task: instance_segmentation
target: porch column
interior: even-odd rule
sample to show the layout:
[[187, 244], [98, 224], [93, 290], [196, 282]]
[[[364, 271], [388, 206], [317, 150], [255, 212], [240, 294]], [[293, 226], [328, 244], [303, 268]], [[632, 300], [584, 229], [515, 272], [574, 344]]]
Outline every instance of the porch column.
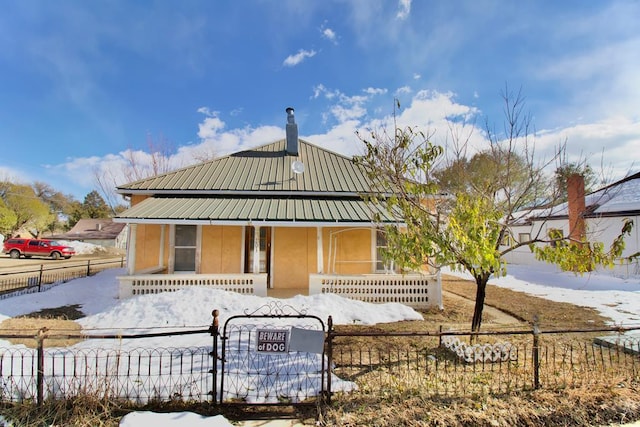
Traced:
[[165, 241], [165, 231], [166, 227], [165, 225], [161, 225], [160, 242], [160, 246], [158, 264], [159, 267], [163, 267], [164, 265]]
[[318, 226], [317, 229], [317, 273], [322, 275], [323, 271], [323, 248], [322, 227]]
[[169, 247], [168, 270], [168, 274], [174, 274], [175, 258], [175, 224], [169, 224]]
[[136, 248], [137, 228], [137, 224], [130, 224], [129, 229], [129, 235], [127, 249], [127, 275], [133, 275], [135, 270], [136, 258]]
[[260, 232], [261, 226], [254, 226], [254, 231], [253, 254], [253, 273], [256, 274], [260, 273]]

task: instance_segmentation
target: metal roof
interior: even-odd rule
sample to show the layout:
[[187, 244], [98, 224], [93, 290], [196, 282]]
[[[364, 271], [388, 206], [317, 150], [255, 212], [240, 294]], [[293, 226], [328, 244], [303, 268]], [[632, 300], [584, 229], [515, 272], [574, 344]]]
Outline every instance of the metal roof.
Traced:
[[[372, 192], [371, 183], [365, 173], [347, 157], [316, 146], [299, 139], [299, 154], [295, 156], [286, 153], [286, 139], [256, 148], [237, 152], [227, 156], [134, 182], [118, 187], [118, 192], [122, 194], [234, 194], [241, 193], [274, 194], [282, 192], [291, 193], [305, 193], [318, 195], [337, 194], [350, 194], [354, 195]], [[303, 162], [304, 173], [296, 173], [291, 169], [294, 161]]]
[[50, 237], [54, 237], [60, 239], [77, 240], [81, 239], [104, 240], [114, 240], [122, 233], [126, 225], [127, 224], [116, 223], [111, 219], [106, 219], [100, 218], [96, 219], [92, 218], [87, 219], [81, 219], [74, 225], [72, 229], [62, 234], [58, 234]]
[[154, 197], [146, 199], [119, 215], [116, 221], [136, 223], [181, 222], [206, 223], [238, 223], [245, 224], [253, 222], [289, 223], [350, 223], [371, 224], [374, 220], [374, 214], [377, 213], [381, 222], [390, 223], [398, 222], [398, 219], [391, 216], [383, 209], [378, 209], [360, 199], [318, 198], [292, 198], [276, 197], [272, 198], [260, 197], [177, 197]]
[[[134, 182], [118, 187], [118, 192], [125, 195], [143, 194], [149, 197], [116, 217], [114, 221], [133, 223], [161, 223], [182, 222], [205, 223], [244, 224], [256, 221], [287, 224], [302, 222], [318, 224], [343, 224], [370, 225], [376, 216], [382, 222], [399, 222], [381, 207], [377, 207], [363, 201], [361, 195], [381, 192], [373, 190], [370, 178], [349, 158], [298, 139], [298, 156], [287, 153], [286, 139], [276, 142], [156, 176]], [[304, 167], [301, 173], [300, 161]], [[294, 170], [294, 161], [298, 167]]]

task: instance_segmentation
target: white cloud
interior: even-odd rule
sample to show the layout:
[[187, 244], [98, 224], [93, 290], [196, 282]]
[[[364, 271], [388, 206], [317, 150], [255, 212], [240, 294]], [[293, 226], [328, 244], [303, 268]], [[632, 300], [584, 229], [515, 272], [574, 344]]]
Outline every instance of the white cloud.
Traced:
[[610, 174], [612, 179], [620, 179], [629, 173], [638, 171], [640, 164], [636, 163], [630, 153], [636, 153], [640, 144], [640, 120], [635, 120], [622, 116], [616, 116], [600, 121], [581, 124], [540, 132], [536, 144], [540, 156], [550, 157], [560, 144], [566, 143], [568, 161], [575, 162], [586, 159], [596, 171], [604, 170], [605, 175]]
[[403, 20], [407, 18], [409, 16], [411, 8], [411, 0], [399, 0], [399, 3], [398, 8], [399, 8], [398, 12], [396, 16], [398, 19]]
[[335, 44], [337, 44], [337, 35], [333, 29], [326, 27], [321, 29], [322, 33], [322, 37], [330, 41]]
[[326, 90], [325, 86], [321, 84], [317, 84], [319, 85], [314, 86], [313, 90], [313, 94], [311, 98], [312, 99], [316, 99], [320, 97]]
[[331, 113], [337, 120], [340, 123], [348, 121], [362, 117], [366, 114], [366, 110], [361, 104], [357, 103], [347, 107], [343, 105], [334, 105], [331, 109]]
[[292, 67], [297, 65], [304, 61], [305, 59], [310, 58], [316, 55], [316, 51], [312, 50], [308, 51], [309, 50], [300, 49], [297, 54], [288, 56], [283, 62], [284, 66]]
[[316, 99], [322, 97], [330, 100], [338, 98], [342, 95], [340, 91], [336, 90], [330, 90], [320, 83], [313, 88], [313, 94], [312, 99]]
[[207, 116], [203, 122], [198, 125], [199, 130], [197, 135], [202, 139], [206, 139], [211, 137], [217, 134], [221, 130], [225, 128], [225, 123], [218, 117], [220, 113], [210, 111], [205, 107], [198, 109], [198, 112], [205, 114]]
[[[414, 94], [402, 103], [400, 109], [395, 112], [381, 108], [376, 96], [387, 92], [374, 88], [366, 88], [362, 90], [363, 95], [350, 96], [338, 90], [331, 90], [320, 84], [315, 87], [313, 99], [329, 103], [322, 115], [327, 125], [325, 131], [305, 136], [301, 128], [301, 137], [313, 143], [345, 155], [362, 154], [363, 145], [355, 132], [367, 135], [370, 130], [392, 129], [395, 124], [400, 127], [409, 126], [433, 136], [432, 141], [445, 145], [451, 138], [450, 129], [464, 123], [466, 132], [472, 131], [469, 155], [487, 145], [482, 130], [476, 127], [474, 120], [482, 113], [475, 107], [457, 102], [455, 93], [423, 90], [414, 93], [408, 88], [399, 88], [396, 93]], [[640, 165], [634, 165], [628, 153], [635, 153], [640, 145], [640, 121], [623, 116], [617, 116], [595, 122], [587, 122], [539, 132], [536, 139], [536, 158], [549, 159], [560, 144], [566, 141], [568, 161], [587, 158], [597, 171], [602, 164], [612, 173], [611, 179], [622, 177], [633, 167], [637, 170]], [[170, 162], [175, 168], [194, 163], [202, 153], [214, 153], [219, 156], [272, 142], [284, 138], [284, 119], [282, 125], [237, 128], [227, 129], [225, 122], [219, 118], [219, 113], [204, 107], [198, 110], [205, 115], [198, 127], [199, 142], [182, 146], [171, 156]], [[131, 150], [99, 157], [73, 158], [62, 164], [50, 167], [60, 175], [65, 175], [74, 182], [85, 183], [91, 188], [93, 183], [86, 178], [92, 176], [95, 169], [112, 173], [117, 176], [118, 184], [124, 183], [124, 176], [121, 172], [126, 166]], [[145, 152], [134, 152], [141, 163], [152, 161]], [[5, 168], [0, 170], [0, 177], [4, 173], [14, 175], [19, 173]]]
[[369, 87], [363, 90], [366, 94], [371, 95], [382, 95], [387, 93], [387, 89], [381, 88], [377, 88]]
[[410, 86], [402, 86], [395, 91], [395, 94], [396, 96], [401, 95], [408, 94], [412, 92], [412, 90]]

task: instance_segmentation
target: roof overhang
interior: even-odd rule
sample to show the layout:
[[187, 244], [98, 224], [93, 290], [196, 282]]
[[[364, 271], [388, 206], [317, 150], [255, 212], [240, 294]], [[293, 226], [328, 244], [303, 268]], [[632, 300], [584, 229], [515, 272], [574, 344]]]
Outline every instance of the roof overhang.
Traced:
[[137, 224], [190, 224], [213, 225], [248, 225], [293, 226], [357, 226], [370, 227], [377, 224], [402, 224], [400, 217], [391, 215], [381, 206], [366, 202], [358, 198], [339, 199], [327, 198], [287, 198], [203, 197], [152, 197], [142, 201], [114, 218], [114, 222]]

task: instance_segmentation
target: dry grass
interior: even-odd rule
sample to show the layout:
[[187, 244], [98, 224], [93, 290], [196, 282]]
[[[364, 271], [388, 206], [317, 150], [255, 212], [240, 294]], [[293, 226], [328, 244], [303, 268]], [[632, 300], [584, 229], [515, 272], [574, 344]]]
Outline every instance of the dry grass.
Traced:
[[[524, 322], [531, 323], [536, 315], [541, 328], [568, 329], [576, 329], [604, 327], [606, 319], [599, 314], [595, 309], [587, 307], [581, 307], [573, 304], [556, 302], [488, 284], [485, 299], [485, 305], [496, 308], [517, 318]], [[474, 282], [460, 279], [450, 276], [442, 275], [442, 290], [462, 296], [471, 300], [475, 300], [476, 286]], [[472, 311], [469, 315], [468, 323], [470, 326]]]
[[[22, 316], [6, 319], [0, 323], [0, 335], [25, 335], [29, 338], [12, 338], [6, 339], [14, 345], [22, 344], [30, 348], [36, 348], [37, 344], [35, 337], [41, 329], [46, 328], [48, 335], [77, 335], [81, 333], [81, 326], [72, 320], [83, 317], [83, 313], [79, 309], [79, 305], [69, 305], [61, 307], [45, 309]], [[45, 341], [45, 345], [49, 347], [67, 347], [77, 343], [81, 340], [76, 339], [62, 338], [50, 338]]]
[[17, 425], [24, 427], [63, 426], [94, 427], [117, 427], [124, 413], [118, 405], [89, 396], [84, 396], [71, 399], [45, 402], [42, 406], [37, 406], [31, 403], [8, 405], [2, 409], [3, 416], [10, 420], [17, 420]]
[[[533, 316], [538, 315], [540, 327], [544, 330], [577, 329], [591, 329], [607, 327], [606, 319], [595, 310], [588, 307], [582, 307], [566, 303], [556, 302], [495, 286], [489, 285], [487, 289], [485, 308], [483, 314], [482, 331], [531, 330]], [[336, 325], [335, 330], [340, 333], [364, 332], [404, 332], [422, 331], [436, 334], [441, 330], [452, 330], [469, 331], [473, 314], [476, 286], [473, 282], [450, 276], [442, 275], [443, 292], [443, 311], [436, 308], [422, 311], [423, 320], [380, 323], [372, 326], [354, 325]], [[346, 349], [353, 348], [374, 348], [378, 350], [387, 350], [409, 344], [415, 347], [422, 347], [429, 341], [431, 346], [433, 342], [420, 337], [413, 339], [388, 337], [384, 339], [365, 337], [338, 337], [335, 342]], [[531, 341], [531, 336], [483, 336], [480, 340], [484, 342], [494, 342], [507, 340], [515, 344], [522, 341]], [[544, 339], [546, 343], [566, 338], [559, 335], [546, 335]], [[497, 319], [495, 315], [506, 314], [512, 319], [508, 322], [503, 318]], [[581, 334], [585, 340], [591, 340], [597, 334]]]
[[489, 426], [494, 427], [513, 426], [601, 426], [614, 423], [629, 422], [640, 418], [640, 398], [638, 385], [615, 381], [610, 384], [602, 384], [597, 387], [570, 389], [559, 392], [541, 391], [523, 392], [500, 396], [481, 396], [474, 398], [441, 398], [422, 395], [414, 390], [409, 393], [399, 393], [382, 400], [359, 394], [352, 398], [346, 396], [340, 399], [338, 403], [328, 407], [323, 415], [325, 425], [354, 426], [464, 426]]

